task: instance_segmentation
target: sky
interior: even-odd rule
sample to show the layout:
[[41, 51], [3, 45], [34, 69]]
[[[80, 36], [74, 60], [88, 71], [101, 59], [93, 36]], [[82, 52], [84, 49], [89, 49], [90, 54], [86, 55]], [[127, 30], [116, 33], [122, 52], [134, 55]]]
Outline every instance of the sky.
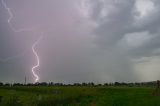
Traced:
[[[36, 57], [32, 50], [32, 47], [37, 40], [42, 37], [34, 48], [38, 55], [40, 62], [40, 66], [35, 69], [35, 73], [40, 77], [39, 82], [63, 82], [61, 83], [90, 82], [100, 83], [120, 81], [121, 82], [132, 82], [151, 81], [160, 79], [160, 1], [158, 0], [4, 0], [0, 2], [0, 82], [12, 82], [10, 83], [18, 82], [23, 83], [26, 76], [26, 78], [28, 83], [34, 82], [35, 78], [31, 70], [37, 63]], [[11, 15], [6, 8], [10, 8]]]

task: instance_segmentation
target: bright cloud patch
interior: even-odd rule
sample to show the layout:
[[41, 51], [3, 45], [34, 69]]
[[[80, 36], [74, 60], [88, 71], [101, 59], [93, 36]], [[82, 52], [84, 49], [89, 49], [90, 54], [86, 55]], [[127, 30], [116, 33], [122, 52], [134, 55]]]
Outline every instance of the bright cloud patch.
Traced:
[[124, 47], [125, 46], [127, 46], [128, 50], [129, 49], [140, 47], [144, 45], [150, 41], [153, 37], [153, 36], [149, 34], [150, 33], [146, 31], [144, 32], [137, 32], [126, 34], [122, 40], [120, 41], [120, 45]]
[[155, 7], [153, 2], [150, 0], [136, 0], [136, 4], [135, 4], [137, 12], [138, 12], [138, 15], [135, 17], [139, 19], [140, 18], [144, 18], [145, 17], [154, 11]]

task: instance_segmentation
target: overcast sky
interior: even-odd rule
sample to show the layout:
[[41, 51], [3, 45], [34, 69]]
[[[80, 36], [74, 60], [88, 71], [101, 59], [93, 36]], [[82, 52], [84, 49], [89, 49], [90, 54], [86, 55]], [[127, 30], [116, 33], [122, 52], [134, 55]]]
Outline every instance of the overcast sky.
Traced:
[[[84, 82], [94, 82], [99, 83], [119, 81], [131, 82], [142, 81], [150, 81], [160, 79], [160, 4], [160, 0], [4, 0], [6, 7], [10, 8], [13, 16], [12, 18], [5, 6], [1, 1], [0, 4], [0, 82], [24, 82], [25, 75], [28, 82], [34, 82], [35, 78], [32, 73], [31, 69], [36, 63], [36, 58], [32, 51], [32, 46], [43, 33], [43, 38], [38, 43], [35, 48], [40, 58], [40, 67], [37, 68], [36, 72], [40, 78], [39, 82], [61, 82], [65, 83]], [[30, 30], [24, 30], [17, 32], [13, 31], [22, 29], [32, 29]], [[11, 23], [7, 23], [9, 19]]]

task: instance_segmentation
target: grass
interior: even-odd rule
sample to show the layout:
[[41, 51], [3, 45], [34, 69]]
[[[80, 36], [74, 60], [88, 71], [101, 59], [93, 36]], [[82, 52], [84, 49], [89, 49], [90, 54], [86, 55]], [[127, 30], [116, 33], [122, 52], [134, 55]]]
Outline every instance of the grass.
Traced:
[[72, 87], [41, 87], [35, 86], [37, 87], [31, 87], [24, 86], [20, 87], [0, 87], [0, 106], [143, 106], [160, 106], [160, 96], [153, 96], [152, 93], [154, 90], [154, 88], [140, 87], [139, 88], [133, 87]]

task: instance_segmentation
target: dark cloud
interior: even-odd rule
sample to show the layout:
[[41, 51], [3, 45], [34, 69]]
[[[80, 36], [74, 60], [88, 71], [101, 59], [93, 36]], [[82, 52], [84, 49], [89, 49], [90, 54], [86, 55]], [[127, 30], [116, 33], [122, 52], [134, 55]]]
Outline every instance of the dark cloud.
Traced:
[[[20, 1], [16, 0], [10, 1], [4, 0], [13, 13], [13, 17], [11, 23], [15, 29], [28, 28], [34, 27], [33, 31], [26, 31], [17, 33], [12, 30], [7, 22], [9, 15], [7, 11], [1, 3], [0, 4], [0, 57], [0, 81], [7, 81], [14, 82], [12, 81], [23, 82], [25, 75], [30, 83], [34, 78], [31, 72], [31, 67], [36, 63], [36, 58], [32, 52], [31, 47], [36, 40], [41, 36], [41, 32], [44, 32], [44, 37], [35, 48], [40, 58], [40, 66], [37, 73], [40, 77], [40, 81], [44, 81], [67, 82], [65, 83], [91, 81], [97, 82], [116, 81], [130, 81], [153, 80], [157, 79], [158, 76], [152, 77], [157, 74], [158, 67], [156, 58], [158, 58], [160, 51], [159, 47], [160, 35], [159, 31], [160, 25], [159, 21], [160, 17], [159, 12], [160, 4], [158, 0], [142, 0], [139, 4], [138, 0], [80, 0], [82, 1], [74, 0], [51, 0], [43, 1], [45, 0], [26, 1], [24, 0]], [[151, 76], [145, 74], [145, 66], [148, 67], [147, 73], [155, 73]], [[147, 61], [153, 63], [148, 66]], [[154, 67], [152, 72], [150, 67]], [[136, 8], [138, 4], [140, 8]], [[143, 70], [139, 69], [143, 67]]]

